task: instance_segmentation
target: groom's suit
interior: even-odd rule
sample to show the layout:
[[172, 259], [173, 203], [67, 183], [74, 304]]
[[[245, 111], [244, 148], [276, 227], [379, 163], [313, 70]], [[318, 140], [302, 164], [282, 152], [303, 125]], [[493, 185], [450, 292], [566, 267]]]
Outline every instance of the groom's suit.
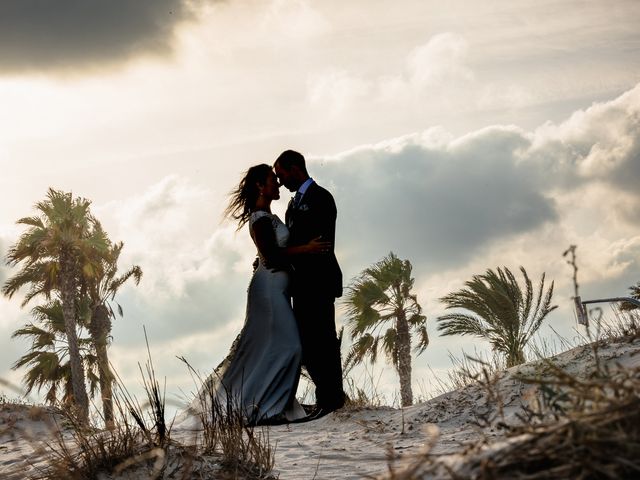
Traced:
[[[344, 393], [342, 387], [342, 373], [339, 342], [336, 336], [334, 298], [342, 296], [342, 274], [333, 250], [326, 254], [304, 254], [293, 257], [293, 285], [292, 289], [293, 307], [299, 328], [303, 353], [302, 361], [316, 387], [317, 406], [331, 410], [341, 407], [344, 402]], [[286, 212], [286, 222], [290, 232], [289, 245], [302, 245], [320, 236], [334, 246], [337, 211], [334, 199], [328, 191], [315, 183], [310, 184], [299, 203], [290, 202]]]

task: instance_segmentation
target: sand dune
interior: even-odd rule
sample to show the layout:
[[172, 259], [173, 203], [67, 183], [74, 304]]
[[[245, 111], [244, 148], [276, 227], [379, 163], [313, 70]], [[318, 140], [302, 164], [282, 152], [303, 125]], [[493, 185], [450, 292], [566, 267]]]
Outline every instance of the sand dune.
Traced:
[[[276, 446], [275, 474], [282, 480], [384, 478], [391, 468], [398, 474], [420, 461], [421, 457], [427, 454], [449, 468], [460, 468], [471, 445], [485, 438], [485, 455], [491, 455], [491, 449], [503, 448], [518, 439], [507, 438], [497, 422], [483, 424], [482, 420], [494, 418], [501, 408], [503, 421], [508, 424], [516, 424], [523, 407], [533, 407], [537, 401], [537, 387], [522, 382], [518, 377], [539, 375], [544, 370], [542, 362], [533, 362], [501, 372], [495, 380], [491, 394], [480, 384], [472, 384], [462, 389], [446, 393], [429, 401], [402, 410], [385, 407], [352, 409], [346, 408], [313, 422], [273, 427], [269, 431], [270, 442]], [[53, 441], [55, 432], [62, 424], [54, 409], [11, 404], [0, 405], [0, 479], [26, 479], [46, 466], [45, 443]], [[611, 342], [599, 349], [599, 359], [612, 370], [640, 368], [640, 338], [632, 341]], [[584, 376], [593, 370], [594, 356], [591, 346], [581, 346], [550, 359], [554, 364], [573, 375]], [[174, 440], [189, 444], [189, 435], [178, 430], [171, 433]], [[449, 478], [445, 467], [436, 477]], [[126, 478], [146, 478], [140, 473]]]

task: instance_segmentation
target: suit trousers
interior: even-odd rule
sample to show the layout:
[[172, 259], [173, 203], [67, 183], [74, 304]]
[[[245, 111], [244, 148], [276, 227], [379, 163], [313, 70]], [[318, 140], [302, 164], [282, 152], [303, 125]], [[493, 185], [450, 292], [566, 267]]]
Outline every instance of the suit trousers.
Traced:
[[339, 408], [344, 404], [345, 396], [342, 385], [342, 371], [340, 351], [340, 344], [336, 334], [334, 297], [302, 296], [293, 296], [293, 309], [298, 325], [302, 348], [302, 363], [306, 368], [316, 388], [315, 394], [318, 406], [332, 410]]

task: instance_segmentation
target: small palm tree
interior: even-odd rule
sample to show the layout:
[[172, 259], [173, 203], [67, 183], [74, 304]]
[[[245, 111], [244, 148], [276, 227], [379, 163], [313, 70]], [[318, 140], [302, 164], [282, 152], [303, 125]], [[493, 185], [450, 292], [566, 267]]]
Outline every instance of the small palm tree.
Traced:
[[23, 286], [29, 287], [23, 302], [23, 306], [35, 297], [43, 296], [50, 301], [52, 294], [61, 301], [69, 352], [69, 359], [74, 400], [78, 407], [81, 418], [88, 419], [88, 400], [85, 383], [85, 375], [78, 346], [76, 308], [79, 282], [83, 275], [91, 275], [99, 252], [106, 253], [108, 245], [107, 239], [102, 230], [94, 228], [97, 222], [89, 210], [90, 201], [82, 198], [73, 198], [72, 194], [49, 189], [46, 200], [37, 203], [38, 216], [22, 218], [17, 223], [29, 227], [9, 250], [6, 262], [11, 266], [21, 265], [20, 271], [6, 281], [2, 289], [4, 294], [10, 298]]
[[[110, 368], [107, 349], [112, 326], [112, 319], [115, 318], [115, 313], [111, 304], [120, 288], [128, 279], [133, 278], [136, 285], [140, 282], [142, 271], [138, 265], [134, 266], [118, 277], [118, 262], [124, 243], [120, 242], [113, 244], [109, 243], [107, 255], [99, 254], [94, 263], [98, 267], [93, 269], [93, 274], [84, 276], [81, 290], [85, 290], [89, 298], [91, 314], [88, 327], [96, 352], [100, 376], [100, 386], [105, 424], [110, 425], [113, 421], [112, 383], [114, 378]], [[123, 315], [122, 307], [116, 303], [119, 316]]]
[[376, 360], [380, 346], [395, 368], [399, 376], [402, 407], [413, 404], [411, 381], [411, 341], [412, 333], [418, 337], [416, 350], [419, 355], [428, 347], [429, 340], [426, 328], [426, 320], [415, 294], [411, 293], [415, 280], [411, 277], [412, 265], [408, 260], [400, 260], [392, 251], [388, 256], [362, 272], [347, 289], [347, 294], [344, 301], [347, 307], [347, 320], [351, 328], [351, 336], [355, 341], [345, 361], [345, 372], [368, 357], [373, 364]]
[[[632, 298], [640, 301], [640, 281], [634, 286], [629, 287], [631, 299]], [[622, 302], [620, 306], [620, 310], [626, 311], [635, 310], [639, 308], [639, 307], [630, 302]]]
[[[59, 301], [55, 301], [48, 304], [35, 307], [32, 311], [32, 315], [38, 324], [30, 323], [12, 333], [12, 338], [27, 338], [31, 340], [31, 346], [28, 352], [19, 358], [12, 367], [14, 370], [23, 367], [27, 368], [23, 381], [25, 386], [25, 393], [28, 394], [35, 389], [39, 392], [46, 388], [45, 403], [54, 404], [60, 401], [67, 404], [72, 402], [73, 398], [68, 343], [66, 335], [62, 307]], [[84, 366], [87, 372], [90, 396], [93, 397], [97, 389], [98, 381], [96, 356], [92, 353], [92, 339], [82, 337], [82, 329], [79, 329], [78, 344]]]
[[534, 302], [534, 289], [525, 269], [520, 267], [524, 280], [524, 289], [520, 287], [512, 272], [507, 268], [488, 269], [484, 275], [474, 275], [471, 280], [465, 283], [466, 287], [441, 298], [447, 309], [459, 308], [467, 310], [472, 313], [452, 313], [438, 317], [438, 329], [444, 335], [472, 335], [489, 340], [493, 349], [505, 355], [508, 368], [525, 362], [524, 348], [530, 339], [540, 327], [545, 317], [558, 306], [551, 306], [553, 290], [553, 281], [545, 294], [544, 290], [545, 274], [542, 274], [538, 291]]

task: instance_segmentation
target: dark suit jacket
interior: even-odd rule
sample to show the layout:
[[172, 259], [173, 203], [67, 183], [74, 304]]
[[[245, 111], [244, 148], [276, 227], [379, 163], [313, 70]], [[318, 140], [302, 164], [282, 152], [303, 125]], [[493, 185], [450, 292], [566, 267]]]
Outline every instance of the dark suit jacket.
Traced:
[[[328, 191], [314, 182], [308, 187], [297, 208], [293, 208], [293, 202], [289, 203], [285, 219], [290, 231], [289, 244], [293, 246], [305, 244], [319, 236], [335, 245], [335, 234], [337, 211], [334, 199]], [[338, 297], [342, 296], [342, 273], [333, 250], [327, 254], [303, 254], [293, 257], [292, 264], [294, 269], [293, 280], [293, 296], [317, 296]]]

